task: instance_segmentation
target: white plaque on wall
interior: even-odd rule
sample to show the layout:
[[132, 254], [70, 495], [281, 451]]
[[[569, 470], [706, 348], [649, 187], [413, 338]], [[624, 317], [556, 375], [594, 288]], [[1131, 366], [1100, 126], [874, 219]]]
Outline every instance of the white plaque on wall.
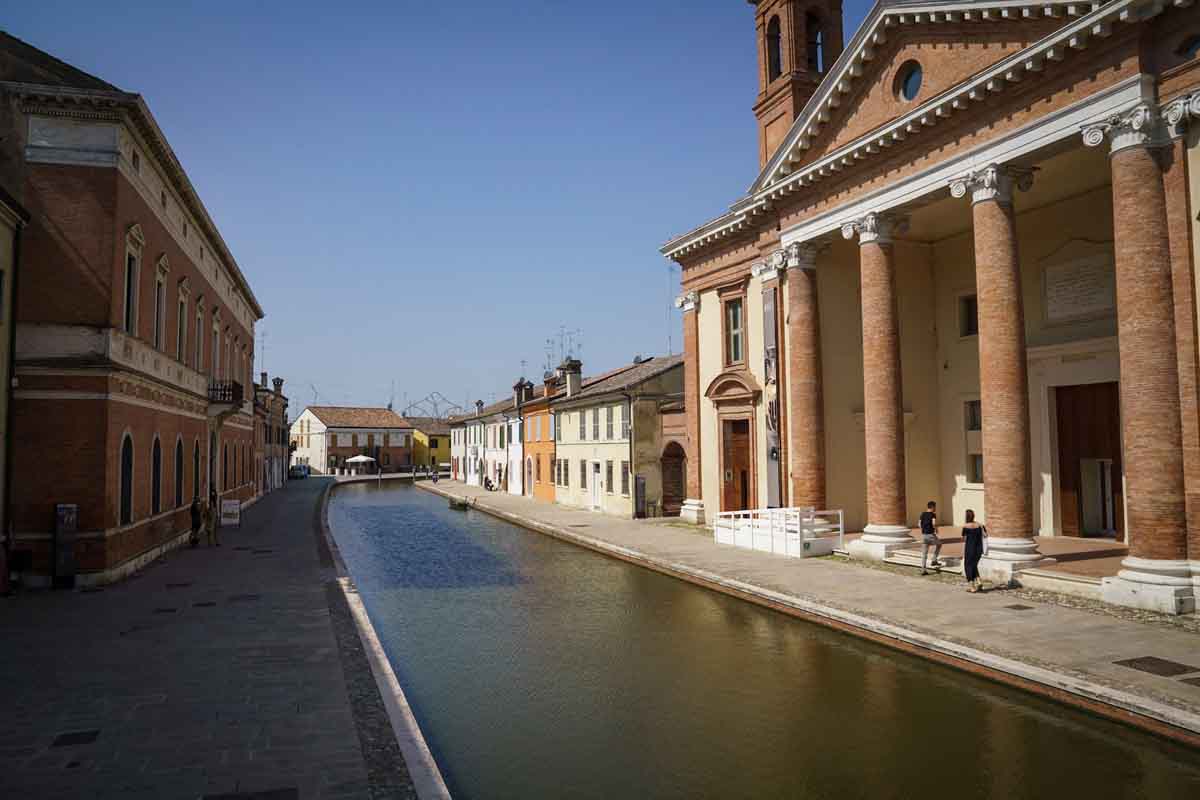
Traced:
[[1103, 254], [1048, 264], [1044, 269], [1043, 280], [1045, 319], [1049, 324], [1088, 318], [1110, 316], [1115, 308], [1115, 274], [1111, 259]]

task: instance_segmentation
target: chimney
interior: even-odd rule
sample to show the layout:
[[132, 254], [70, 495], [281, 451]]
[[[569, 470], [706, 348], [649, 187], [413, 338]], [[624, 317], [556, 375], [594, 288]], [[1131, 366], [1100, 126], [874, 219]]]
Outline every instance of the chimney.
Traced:
[[525, 393], [526, 380], [522, 375], [513, 386], [513, 392], [514, 408], [518, 408], [526, 400]]
[[581, 376], [582, 364], [578, 359], [568, 358], [561, 364], [560, 369], [565, 378], [566, 384], [566, 393], [567, 397], [572, 397], [580, 391], [581, 387]]
[[558, 384], [558, 378], [556, 372], [552, 371], [546, 371], [543, 376], [545, 397], [549, 397], [556, 391]]
[[477, 416], [481, 414], [484, 404], [482, 400], [475, 401], [476, 413]]
[[[272, 380], [275, 395], [282, 395], [282, 388], [284, 384], [284, 379], [277, 377]], [[264, 385], [265, 386], [266, 372], [263, 373]]]
[[262, 371], [260, 380], [262, 389], [266, 389], [268, 385], [268, 374], [266, 371]]

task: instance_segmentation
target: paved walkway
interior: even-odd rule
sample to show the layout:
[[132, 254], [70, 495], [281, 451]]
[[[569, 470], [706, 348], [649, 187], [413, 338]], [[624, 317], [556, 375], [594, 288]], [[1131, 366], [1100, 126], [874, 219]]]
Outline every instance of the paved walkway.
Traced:
[[198, 798], [202, 797], [337, 798], [414, 797], [412, 789], [353, 621], [319, 533], [316, 507], [328, 480], [293, 481], [245, 511], [241, 528], [222, 531], [223, 547], [178, 550], [124, 582], [92, 592], [30, 592], [0, 601], [0, 798]]
[[[1054, 604], [1030, 601], [1001, 589], [971, 596], [960, 584], [861, 566], [840, 558], [792, 559], [715, 544], [710, 531], [676, 521], [619, 519], [471, 487], [444, 480], [436, 486], [418, 484], [422, 488], [467, 498], [480, 508], [560, 536], [727, 590], [750, 596], [917, 650], [992, 674], [1008, 676], [1052, 695], [1094, 706], [1184, 740], [1200, 744], [1200, 634]], [[1148, 657], [1164, 661], [1138, 662], [1141, 666], [1172, 674], [1156, 674], [1115, 662]]]

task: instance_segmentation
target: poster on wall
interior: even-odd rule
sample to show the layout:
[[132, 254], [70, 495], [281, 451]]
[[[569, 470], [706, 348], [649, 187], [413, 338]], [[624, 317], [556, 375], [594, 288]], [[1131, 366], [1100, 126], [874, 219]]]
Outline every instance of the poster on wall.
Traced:
[[241, 501], [236, 499], [222, 499], [220, 509], [220, 527], [229, 527], [236, 526], [240, 528], [240, 511]]

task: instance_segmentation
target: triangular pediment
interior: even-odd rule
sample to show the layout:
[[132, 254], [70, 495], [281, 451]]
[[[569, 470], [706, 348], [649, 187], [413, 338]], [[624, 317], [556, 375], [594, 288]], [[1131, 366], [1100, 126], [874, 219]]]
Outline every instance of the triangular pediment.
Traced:
[[[900, 119], [1014, 58], [1082, 19], [1112, 7], [1128, 4], [1132, 0], [1111, 0], [1106, 4], [1049, 3], [1026, 0], [1004, 3], [958, 0], [918, 6], [898, 0], [880, 0], [823, 80], [749, 190], [752, 195], [791, 174]], [[916, 62], [922, 69], [921, 89], [910, 100], [902, 97], [896, 80], [908, 62]]]
[[[922, 103], [966, 82], [981, 71], [1024, 49], [1054, 28], [1039, 20], [1021, 24], [995, 23], [953, 32], [931, 28], [903, 31], [884, 45], [857, 81], [855, 87], [828, 113], [829, 119], [800, 160], [792, 163], [803, 166], [903, 116]], [[904, 94], [906, 88], [916, 88], [910, 99]]]

